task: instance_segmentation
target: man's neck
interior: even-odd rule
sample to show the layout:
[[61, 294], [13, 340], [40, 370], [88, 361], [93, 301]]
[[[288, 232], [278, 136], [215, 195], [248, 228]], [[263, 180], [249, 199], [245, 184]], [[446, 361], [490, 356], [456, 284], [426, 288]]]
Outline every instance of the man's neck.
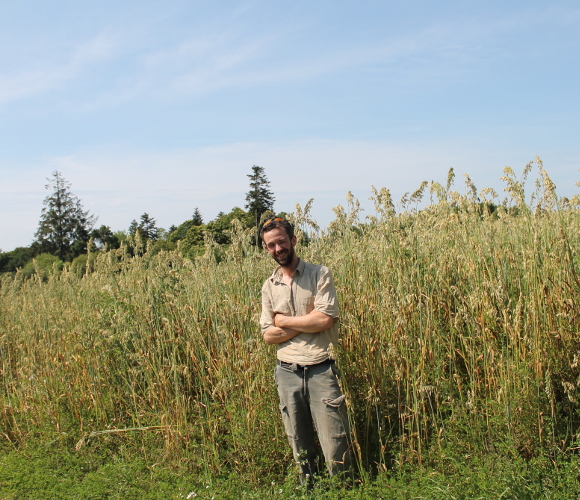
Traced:
[[282, 274], [286, 277], [290, 279], [293, 275], [299, 263], [300, 259], [296, 256], [295, 256], [291, 263], [287, 266], [280, 266]]

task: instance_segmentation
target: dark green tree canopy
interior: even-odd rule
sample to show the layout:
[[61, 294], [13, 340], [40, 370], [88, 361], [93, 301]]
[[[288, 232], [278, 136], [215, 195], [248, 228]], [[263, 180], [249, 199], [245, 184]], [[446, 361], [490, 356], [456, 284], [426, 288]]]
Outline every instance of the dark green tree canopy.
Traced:
[[242, 209], [238, 207], [235, 207], [227, 214], [220, 212], [217, 217], [206, 225], [207, 230], [218, 244], [227, 244], [231, 243], [228, 233], [231, 229], [231, 224], [234, 219], [238, 219], [244, 228], [252, 227], [253, 223], [253, 219], [252, 214], [247, 213]]
[[50, 182], [45, 187], [53, 192], [45, 198], [37, 232], [35, 234], [36, 239], [35, 243], [41, 252], [53, 254], [63, 261], [69, 261], [78, 255], [86, 252], [86, 248], [89, 238], [89, 234], [98, 218], [84, 210], [80, 201], [70, 190], [70, 183], [65, 180], [60, 172], [55, 171], [51, 178], [46, 179]]
[[18, 247], [9, 252], [0, 253], [0, 272], [14, 272], [19, 268], [23, 268], [35, 255], [33, 247]]
[[247, 203], [245, 207], [252, 218], [254, 227], [256, 228], [256, 232], [254, 242], [255, 246], [260, 246], [260, 240], [259, 231], [260, 221], [263, 214], [268, 211], [273, 212], [273, 208], [275, 200], [274, 194], [270, 189], [270, 183], [265, 174], [264, 168], [254, 165], [252, 168], [252, 174], [247, 175], [250, 180], [250, 189], [246, 194], [246, 199]]
[[[221, 211], [215, 219], [205, 224], [197, 224], [201, 219], [201, 214], [199, 214], [197, 208], [193, 219], [185, 221], [171, 232], [168, 238], [169, 242], [176, 243], [183, 240], [182, 247], [183, 251], [187, 254], [193, 247], [201, 248], [204, 243], [204, 232], [207, 232], [216, 243], [226, 245], [231, 243], [229, 232], [232, 228], [231, 224], [234, 219], [238, 219], [244, 228], [248, 228], [253, 226], [253, 220], [252, 216], [239, 207], [235, 207], [227, 214]], [[196, 219], [196, 213], [200, 217]]]
[[133, 220], [130, 225], [128, 230], [129, 234], [133, 235], [137, 232], [139, 232], [139, 235], [145, 240], [157, 241], [159, 238], [159, 233], [160, 229], [156, 227], [156, 220], [147, 213], [143, 213], [140, 218], [139, 224], [137, 221]]
[[195, 226], [199, 226], [203, 225], [203, 218], [201, 212], [200, 212], [198, 207], [196, 207], [193, 214], [192, 221], [193, 225]]
[[270, 182], [267, 178], [263, 167], [254, 165], [252, 168], [252, 174], [247, 175], [250, 180], [250, 189], [246, 194], [246, 199], [247, 203], [245, 207], [252, 216], [257, 228], [259, 224], [261, 215], [268, 210], [273, 211], [275, 199], [273, 192], [270, 189]]
[[99, 229], [95, 229], [90, 233], [90, 237], [93, 238], [96, 248], [103, 249], [101, 248], [114, 249], [119, 248], [120, 242], [118, 236], [114, 234], [109, 226], [101, 225]]

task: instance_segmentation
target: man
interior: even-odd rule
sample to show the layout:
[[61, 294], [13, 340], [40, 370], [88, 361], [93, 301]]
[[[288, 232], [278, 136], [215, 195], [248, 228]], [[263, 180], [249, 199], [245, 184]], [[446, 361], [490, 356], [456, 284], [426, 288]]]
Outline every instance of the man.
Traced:
[[341, 392], [334, 360], [331, 355], [332, 345], [336, 346], [338, 335], [337, 321], [339, 310], [332, 276], [328, 268], [303, 262], [295, 253], [296, 239], [292, 225], [284, 219], [276, 217], [265, 222], [260, 233], [266, 250], [272, 256], [279, 266], [265, 282], [262, 289], [262, 312], [260, 322], [264, 339], [267, 343], [276, 345], [278, 358], [275, 375], [280, 401], [280, 408], [284, 425], [294, 456], [300, 467], [302, 481], [317, 472], [315, 438], [314, 434], [315, 428], [330, 475], [349, 470], [350, 465], [349, 428], [344, 396]]

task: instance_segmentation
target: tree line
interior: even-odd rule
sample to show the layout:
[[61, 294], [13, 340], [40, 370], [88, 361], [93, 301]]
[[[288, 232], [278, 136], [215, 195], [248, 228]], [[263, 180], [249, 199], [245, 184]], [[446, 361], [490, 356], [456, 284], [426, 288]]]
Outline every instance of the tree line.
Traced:
[[66, 261], [83, 267], [89, 251], [117, 249], [125, 242], [133, 252], [137, 246], [152, 252], [179, 248], [184, 255], [191, 257], [198, 255], [203, 250], [205, 238], [212, 238], [218, 246], [230, 244], [229, 230], [234, 219], [239, 220], [243, 227], [256, 229], [254, 243], [259, 244], [258, 228], [262, 215], [268, 211], [273, 212], [275, 197], [263, 167], [254, 165], [249, 175], [249, 189], [246, 194], [244, 210], [236, 206], [227, 213], [221, 212], [212, 220], [205, 224], [199, 208], [195, 207], [191, 218], [179, 224], [166, 229], [157, 226], [157, 221], [148, 213], [143, 213], [138, 220], [132, 220], [127, 230], [114, 231], [107, 225], [96, 226], [98, 218], [83, 208], [81, 201], [71, 190], [71, 185], [58, 170], [54, 172], [45, 187], [50, 193], [44, 200], [37, 230], [32, 245], [0, 253], [0, 272], [15, 272], [20, 268], [25, 275], [33, 274], [37, 266], [49, 270], [55, 266], [62, 267]]

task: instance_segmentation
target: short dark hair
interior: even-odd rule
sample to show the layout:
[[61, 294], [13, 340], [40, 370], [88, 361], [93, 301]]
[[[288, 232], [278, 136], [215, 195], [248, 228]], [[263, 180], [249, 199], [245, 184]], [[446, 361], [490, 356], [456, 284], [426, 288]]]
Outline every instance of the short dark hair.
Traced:
[[263, 223], [260, 233], [260, 237], [263, 239], [264, 234], [274, 229], [284, 229], [290, 239], [294, 238], [294, 227], [286, 219], [276, 216], [272, 216], [267, 220]]

